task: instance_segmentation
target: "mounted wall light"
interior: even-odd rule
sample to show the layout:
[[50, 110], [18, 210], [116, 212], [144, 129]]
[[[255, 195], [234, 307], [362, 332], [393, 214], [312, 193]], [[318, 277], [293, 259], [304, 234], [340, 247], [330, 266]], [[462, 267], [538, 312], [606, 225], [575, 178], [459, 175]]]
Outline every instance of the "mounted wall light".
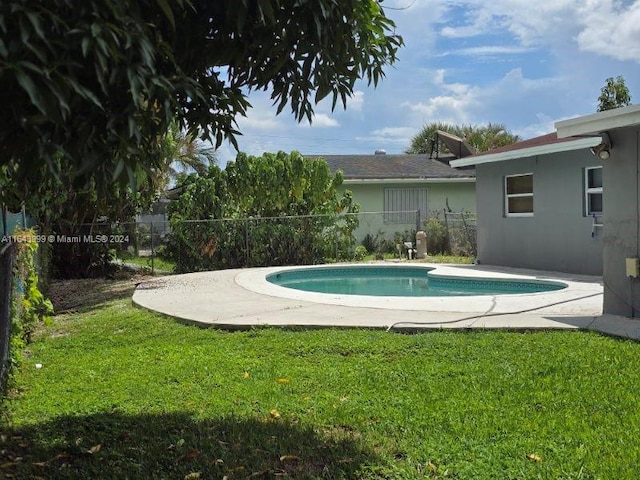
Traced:
[[610, 153], [612, 146], [610, 138], [607, 132], [600, 133], [602, 140], [600, 144], [590, 149], [593, 155], [597, 156], [602, 160], [606, 160], [610, 157]]

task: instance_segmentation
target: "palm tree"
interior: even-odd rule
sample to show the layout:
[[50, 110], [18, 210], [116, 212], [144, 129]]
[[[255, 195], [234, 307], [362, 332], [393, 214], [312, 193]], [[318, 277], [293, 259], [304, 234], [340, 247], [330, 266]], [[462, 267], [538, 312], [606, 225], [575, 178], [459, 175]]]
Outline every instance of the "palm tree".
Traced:
[[208, 146], [193, 135], [185, 132], [181, 128], [175, 121], [161, 140], [163, 153], [161, 164], [153, 183], [156, 189], [162, 191], [175, 182], [180, 174], [194, 172], [200, 175], [204, 174], [210, 166], [217, 163], [214, 146]]
[[498, 147], [512, 144], [520, 140], [520, 137], [509, 132], [504, 124], [494, 123], [489, 123], [483, 126], [463, 125], [457, 125], [438, 122], [433, 122], [424, 126], [411, 140], [411, 144], [405, 152], [411, 154], [429, 154], [433, 151], [444, 152], [450, 152], [442, 141], [439, 141], [437, 146], [434, 144], [438, 130], [447, 132], [461, 138], [476, 149], [476, 151], [481, 152], [487, 151]]

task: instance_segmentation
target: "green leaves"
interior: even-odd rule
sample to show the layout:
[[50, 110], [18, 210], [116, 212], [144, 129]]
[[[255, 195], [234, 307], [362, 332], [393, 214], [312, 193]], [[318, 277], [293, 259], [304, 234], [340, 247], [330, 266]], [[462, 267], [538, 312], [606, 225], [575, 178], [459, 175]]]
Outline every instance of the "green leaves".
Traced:
[[333, 177], [326, 162], [320, 159], [305, 159], [297, 152], [266, 153], [259, 157], [241, 154], [222, 171], [215, 166], [202, 176], [191, 176], [186, 180], [184, 194], [168, 208], [171, 224], [172, 236], [168, 249], [177, 262], [177, 272], [262, 265], [304, 264], [315, 263], [329, 257], [348, 256], [355, 239], [352, 234], [358, 224], [356, 216], [340, 216], [344, 213], [357, 212], [358, 208], [349, 194], [338, 195], [337, 187], [343, 182], [341, 176]]
[[252, 89], [269, 90], [278, 113], [288, 108], [298, 120], [312, 120], [315, 103], [331, 95], [334, 109], [340, 100], [344, 106], [359, 78], [376, 84], [384, 76], [383, 69], [396, 61], [396, 50], [403, 42], [376, 0], [264, 0], [248, 1], [228, 0], [194, 2], [182, 0], [104, 0], [32, 2], [8, 0], [0, 4], [0, 98], [11, 107], [0, 119], [0, 165], [18, 165], [11, 173], [16, 192], [26, 199], [35, 169], [52, 165], [57, 155], [63, 155], [69, 168], [81, 180], [92, 177], [102, 189], [114, 181], [122, 183], [132, 182], [132, 172], [149, 171], [160, 164], [159, 140], [173, 122], [219, 147], [227, 139], [237, 148], [237, 115], [244, 115], [250, 106], [245, 95]]
[[601, 88], [601, 93], [598, 99], [599, 104], [597, 111], [599, 112], [629, 105], [631, 102], [631, 96], [629, 91], [622, 76], [617, 76], [615, 80], [611, 77], [607, 78], [605, 82], [605, 86]]

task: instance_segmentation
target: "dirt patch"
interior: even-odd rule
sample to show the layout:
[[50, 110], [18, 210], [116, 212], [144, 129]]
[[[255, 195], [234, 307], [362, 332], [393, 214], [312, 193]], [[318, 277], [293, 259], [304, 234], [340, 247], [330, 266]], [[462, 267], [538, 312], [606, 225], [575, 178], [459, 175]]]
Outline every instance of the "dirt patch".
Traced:
[[154, 277], [138, 274], [132, 274], [113, 279], [95, 278], [60, 280], [52, 280], [47, 296], [52, 301], [56, 314], [84, 310], [108, 301], [124, 298], [130, 298], [133, 294], [137, 284]]

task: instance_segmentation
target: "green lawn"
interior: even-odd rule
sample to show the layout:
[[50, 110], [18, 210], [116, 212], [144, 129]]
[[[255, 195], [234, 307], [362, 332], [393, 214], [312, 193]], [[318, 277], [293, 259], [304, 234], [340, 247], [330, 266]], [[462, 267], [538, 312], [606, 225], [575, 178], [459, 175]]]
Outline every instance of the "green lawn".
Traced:
[[0, 431], [0, 477], [63, 479], [190, 479], [301, 478], [408, 479], [431, 478], [482, 479], [636, 479], [640, 466], [640, 344], [582, 332], [438, 332], [410, 335], [370, 330], [325, 330], [303, 331], [268, 329], [234, 332], [200, 329], [132, 307], [126, 298], [74, 313], [59, 316], [36, 336], [17, 375]]
[[146, 268], [150, 273], [153, 265], [154, 273], [162, 274], [173, 273], [175, 266], [175, 262], [167, 260], [163, 258], [157, 257], [153, 257], [153, 259], [150, 257], [131, 257], [123, 260], [122, 261], [128, 264], [132, 264], [140, 266]]
[[[430, 263], [471, 264], [474, 259], [470, 257], [447, 255], [435, 255], [419, 260], [414, 260], [415, 262]], [[153, 269], [155, 273], [164, 275], [169, 273], [173, 273], [175, 266], [175, 262], [158, 257], [154, 257], [153, 262]], [[134, 264], [143, 267], [149, 272], [151, 272], [152, 262], [151, 257], [130, 257], [121, 261], [130, 264]], [[385, 260], [396, 260], [398, 255], [389, 254], [385, 254]], [[376, 260], [374, 255], [368, 255], [362, 260], [368, 262]]]

